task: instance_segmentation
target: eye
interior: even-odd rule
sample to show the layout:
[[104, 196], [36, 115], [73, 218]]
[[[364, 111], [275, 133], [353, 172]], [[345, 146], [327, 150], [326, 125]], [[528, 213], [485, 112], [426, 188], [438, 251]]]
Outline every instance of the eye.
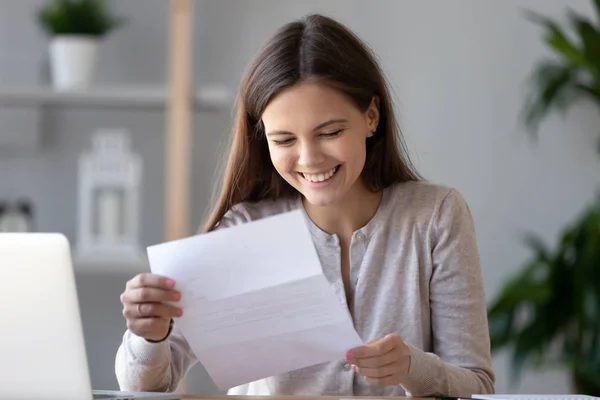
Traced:
[[271, 141], [277, 145], [287, 145], [292, 143], [295, 139], [293, 138], [286, 138], [288, 139], [278, 140]]
[[320, 136], [329, 137], [335, 137], [342, 133], [343, 129], [341, 129], [334, 132], [321, 134], [323, 135]]

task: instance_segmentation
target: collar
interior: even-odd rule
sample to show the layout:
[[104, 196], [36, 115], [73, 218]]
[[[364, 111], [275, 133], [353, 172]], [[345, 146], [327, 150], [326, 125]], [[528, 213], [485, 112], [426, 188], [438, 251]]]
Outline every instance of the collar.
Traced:
[[[352, 238], [369, 239], [381, 228], [386, 220], [388, 214], [389, 216], [390, 199], [392, 187], [388, 187], [383, 190], [381, 201], [373, 217], [364, 226], [353, 232]], [[304, 217], [312, 237], [319, 243], [324, 243], [332, 245], [339, 245], [339, 237], [335, 234], [330, 234], [324, 231], [315, 224], [305, 210], [302, 200], [302, 194], [296, 197], [296, 207], [302, 211]]]

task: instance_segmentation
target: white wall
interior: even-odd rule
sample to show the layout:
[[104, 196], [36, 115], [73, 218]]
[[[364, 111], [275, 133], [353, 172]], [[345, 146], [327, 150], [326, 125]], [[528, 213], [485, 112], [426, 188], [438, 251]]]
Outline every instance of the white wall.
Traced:
[[[536, 146], [529, 142], [517, 118], [523, 100], [525, 79], [535, 61], [547, 54], [538, 27], [523, 18], [523, 9], [529, 8], [564, 19], [566, 6], [591, 15], [591, 4], [586, 0], [386, 0], [274, 1], [263, 0], [243, 1], [221, 0], [198, 3], [197, 37], [202, 38], [196, 49], [196, 63], [205, 66], [200, 72], [200, 80], [224, 80], [236, 85], [245, 65], [261, 43], [281, 24], [310, 12], [322, 12], [335, 17], [347, 24], [366, 40], [379, 55], [396, 92], [402, 127], [421, 172], [431, 180], [456, 186], [467, 199], [475, 216], [488, 298], [496, 293], [499, 283], [520, 265], [528, 255], [517, 235], [526, 230], [534, 230], [550, 240], [592, 197], [599, 183], [598, 160], [594, 148], [600, 120], [592, 107], [584, 105], [571, 112], [567, 118], [553, 117], [542, 126], [541, 140]], [[527, 375], [521, 387], [509, 387], [505, 357], [496, 357], [497, 392], [566, 392], [570, 390], [567, 376], [559, 371]]]

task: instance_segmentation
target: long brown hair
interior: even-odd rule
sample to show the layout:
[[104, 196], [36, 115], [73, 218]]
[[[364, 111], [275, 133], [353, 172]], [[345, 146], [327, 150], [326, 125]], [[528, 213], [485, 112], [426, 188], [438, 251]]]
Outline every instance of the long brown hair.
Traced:
[[384, 75], [371, 51], [359, 38], [343, 25], [328, 17], [311, 14], [299, 20], [284, 25], [270, 38], [249, 66], [240, 86], [237, 102], [237, 113], [233, 131], [233, 137], [222, 184], [216, 204], [203, 228], [203, 232], [211, 231], [230, 208], [241, 202], [252, 202], [267, 199], [276, 199], [296, 194], [296, 190], [279, 175], [271, 163], [268, 147], [261, 121], [261, 116], [271, 99], [283, 90], [301, 82], [316, 81], [329, 85], [347, 95], [361, 111], [366, 111], [374, 96], [378, 96], [380, 117], [375, 135], [367, 140], [366, 162], [361, 176], [368, 188], [376, 192], [394, 183], [421, 179], [410, 161], [394, 115], [392, 103]]

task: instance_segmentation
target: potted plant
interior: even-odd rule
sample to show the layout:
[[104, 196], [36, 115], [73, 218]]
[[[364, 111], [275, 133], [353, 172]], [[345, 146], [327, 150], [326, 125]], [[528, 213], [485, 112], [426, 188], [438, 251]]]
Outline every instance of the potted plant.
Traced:
[[[508, 347], [512, 348], [512, 382], [517, 381], [524, 366], [530, 365], [536, 368], [553, 365], [565, 366], [571, 373], [574, 392], [600, 397], [600, 193], [584, 212], [563, 231], [554, 249], [549, 248], [536, 236], [530, 233], [524, 242], [533, 252], [531, 259], [525, 263], [521, 271], [506, 282], [488, 308], [492, 352]], [[565, 111], [578, 100], [585, 98], [590, 100], [600, 108], [600, 30], [598, 25], [571, 11], [568, 18], [574, 31], [571, 40], [556, 22], [534, 13], [529, 13], [531, 19], [545, 28], [545, 41], [556, 56], [553, 60], [544, 60], [534, 68], [530, 97], [526, 100], [523, 117], [531, 132], [535, 133], [542, 119], [553, 111]], [[596, 13], [600, 17], [600, 0], [593, 0]]]
[[71, 89], [84, 88], [90, 85], [95, 73], [98, 49], [101, 42], [109, 33], [123, 24], [125, 19], [113, 16], [109, 10], [105, 0], [50, 0], [41, 7], [37, 15], [38, 21], [42, 28], [51, 38], [49, 49], [50, 55], [50, 64], [53, 86], [57, 89]]
[[596, 201], [570, 226], [563, 231], [555, 249], [550, 249], [535, 235], [527, 235], [526, 242], [534, 254], [522, 270], [506, 283], [488, 309], [492, 350], [496, 351], [505, 347], [512, 347], [511, 380], [516, 383], [526, 363], [536, 368], [560, 365], [568, 368], [571, 374], [574, 392], [600, 397], [600, 194]]

